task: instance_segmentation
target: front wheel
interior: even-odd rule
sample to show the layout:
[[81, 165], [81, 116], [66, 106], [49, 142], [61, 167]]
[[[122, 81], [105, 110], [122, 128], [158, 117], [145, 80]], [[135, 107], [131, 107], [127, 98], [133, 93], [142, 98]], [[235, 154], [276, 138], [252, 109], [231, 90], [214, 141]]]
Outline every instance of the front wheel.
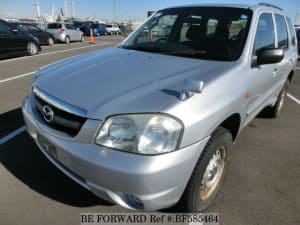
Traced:
[[68, 44], [70, 43], [70, 39], [67, 35], [65, 38], [65, 43]]
[[227, 129], [220, 127], [213, 133], [211, 137], [203, 151], [198, 161], [192, 174], [185, 190], [178, 205], [183, 211], [192, 212], [200, 212], [206, 209], [212, 202], [215, 198], [219, 190], [224, 179], [225, 174], [228, 167], [229, 160], [229, 156], [232, 150], [233, 146], [233, 141], [231, 133]]
[[33, 42], [32, 43], [31, 41], [27, 43], [26, 51], [28, 55], [33, 56], [31, 55], [36, 55], [38, 53], [38, 49], [37, 45]]
[[80, 41], [83, 42], [84, 42], [84, 36], [82, 34]]

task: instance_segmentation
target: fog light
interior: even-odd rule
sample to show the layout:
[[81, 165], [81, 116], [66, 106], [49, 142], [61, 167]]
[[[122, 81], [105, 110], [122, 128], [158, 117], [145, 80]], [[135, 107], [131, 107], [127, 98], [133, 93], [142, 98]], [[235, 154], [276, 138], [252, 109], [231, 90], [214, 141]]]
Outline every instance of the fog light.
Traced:
[[134, 208], [139, 209], [143, 209], [144, 207], [144, 206], [142, 202], [138, 197], [131, 195], [126, 195], [128, 201], [130, 205]]

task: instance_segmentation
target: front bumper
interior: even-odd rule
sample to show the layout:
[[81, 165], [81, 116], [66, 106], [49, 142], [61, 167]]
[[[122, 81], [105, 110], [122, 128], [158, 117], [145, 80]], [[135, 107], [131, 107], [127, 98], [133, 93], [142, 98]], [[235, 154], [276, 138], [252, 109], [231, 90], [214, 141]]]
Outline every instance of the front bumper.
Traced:
[[[97, 145], [93, 144], [93, 137], [89, 133], [95, 133], [101, 122], [96, 120], [87, 120], [78, 135], [73, 138], [67, 137], [47, 126], [38, 115], [33, 103], [35, 97], [32, 95], [27, 97], [24, 101], [22, 110], [27, 130], [30, 135], [35, 141], [41, 150], [52, 163], [73, 180], [103, 199], [113, 202], [130, 209], [141, 210], [156, 210], [169, 207], [177, 203], [181, 196], [197, 161], [202, 151], [208, 140], [208, 138], [200, 142], [174, 152], [166, 154], [154, 156], [146, 156], [128, 153], [104, 148]], [[38, 135], [42, 135], [50, 143], [56, 148], [56, 157], [52, 157], [41, 145], [38, 140]]]

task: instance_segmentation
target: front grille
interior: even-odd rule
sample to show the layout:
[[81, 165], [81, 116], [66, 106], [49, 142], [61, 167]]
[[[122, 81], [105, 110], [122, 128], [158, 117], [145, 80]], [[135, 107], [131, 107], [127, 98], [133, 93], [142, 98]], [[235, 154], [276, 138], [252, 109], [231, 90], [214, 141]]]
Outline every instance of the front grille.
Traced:
[[[62, 110], [45, 101], [36, 95], [35, 96], [35, 105], [39, 115], [44, 122], [50, 127], [56, 130], [58, 130], [62, 132], [67, 134], [72, 137], [76, 136], [79, 132], [83, 125], [86, 120], [86, 118], [78, 116]], [[43, 107], [46, 106], [50, 106], [53, 111], [54, 117], [53, 115], [53, 119], [51, 122], [47, 122], [44, 118], [43, 111]]]

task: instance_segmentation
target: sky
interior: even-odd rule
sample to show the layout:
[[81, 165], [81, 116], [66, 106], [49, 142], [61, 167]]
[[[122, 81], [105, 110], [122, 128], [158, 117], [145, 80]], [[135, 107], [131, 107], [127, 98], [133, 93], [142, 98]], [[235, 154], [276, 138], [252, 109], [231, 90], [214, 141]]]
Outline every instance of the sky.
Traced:
[[[147, 11], [153, 11], [170, 6], [197, 3], [230, 3], [255, 4], [259, 2], [266, 2], [277, 5], [285, 10], [286, 13], [291, 17], [293, 21], [300, 25], [300, 0], [246, 0], [242, 1], [226, 0], [212, 0], [214, 1], [204, 0], [67, 0], [68, 6], [68, 14], [71, 15], [71, 1], [75, 3], [76, 16], [83, 18], [88, 18], [86, 17], [108, 20], [112, 20], [114, 13], [114, 1], [116, 6], [115, 10], [116, 20], [124, 20], [133, 19], [144, 20], [147, 15]], [[6, 15], [10, 15], [10, 17], [27, 17], [31, 18], [36, 16], [34, 5], [35, 2], [38, 2], [41, 10], [41, 14], [43, 15], [48, 12], [54, 3], [56, 10], [56, 15], [60, 14], [60, 8], [63, 8], [63, 0], [0, 0], [0, 16]]]

